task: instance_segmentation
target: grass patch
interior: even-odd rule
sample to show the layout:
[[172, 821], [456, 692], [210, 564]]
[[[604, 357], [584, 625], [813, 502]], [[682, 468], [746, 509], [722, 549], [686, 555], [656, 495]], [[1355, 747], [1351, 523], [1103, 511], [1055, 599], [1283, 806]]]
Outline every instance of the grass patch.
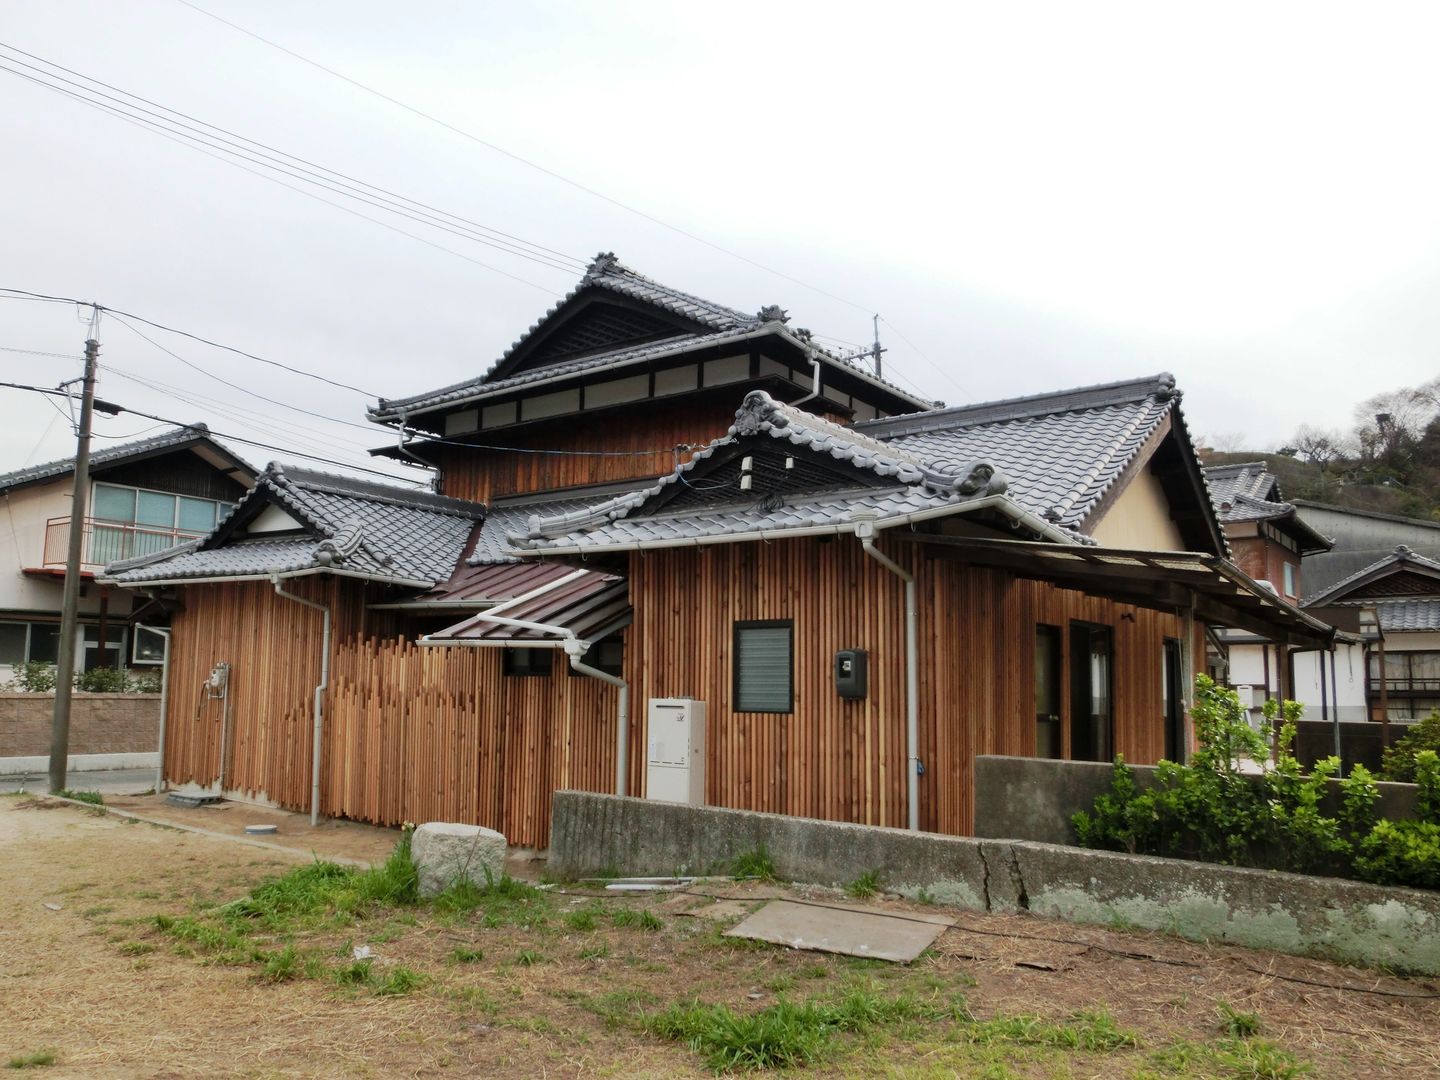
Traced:
[[564, 921], [567, 928], [574, 931], [587, 932], [595, 930], [599, 924], [599, 917], [604, 910], [591, 905], [568, 913]]
[[962, 1003], [939, 1004], [923, 1002], [912, 995], [881, 996], [870, 983], [852, 986], [834, 999], [799, 1002], [784, 999], [752, 1013], [735, 1013], [727, 1005], [677, 1004], [661, 1012], [642, 1017], [640, 1025], [659, 1037], [687, 1043], [715, 1071], [794, 1068], [814, 1063], [836, 1047], [833, 1037], [844, 1032], [859, 1035], [906, 1021], [935, 1022], [967, 1016]]
[[1057, 1022], [1033, 1015], [1002, 1016], [983, 1021], [973, 1020], [964, 1026], [960, 1035], [969, 1041], [981, 1044], [1005, 1043], [1053, 1047], [1058, 1049], [1108, 1052], [1138, 1046], [1138, 1039], [1133, 1033], [1119, 1027], [1106, 1010], [1076, 1012], [1065, 1022]]
[[484, 954], [482, 950], [465, 947], [458, 947], [452, 952], [451, 957], [454, 962], [461, 964], [467, 964], [479, 962], [484, 959]]
[[1222, 1001], [1217, 1008], [1220, 1020], [1220, 1028], [1222, 1032], [1235, 1039], [1248, 1039], [1258, 1034], [1261, 1029], [1259, 1013], [1239, 1011], [1227, 1003]]
[[291, 980], [305, 973], [302, 955], [292, 946], [288, 946], [282, 950], [267, 955], [262, 964], [261, 977], [265, 981], [277, 983]]
[[6, 1068], [19, 1070], [24, 1069], [50, 1066], [55, 1064], [57, 1059], [56, 1055], [53, 1051], [43, 1050], [28, 1054], [20, 1055], [10, 1058], [6, 1064]]
[[876, 870], [869, 870], [845, 886], [847, 894], [857, 899], [866, 899], [874, 896], [880, 889], [882, 878], [880, 871]]
[[426, 977], [408, 967], [396, 966], [384, 978], [372, 981], [372, 992], [377, 996], [403, 996], [424, 985]]
[[612, 921], [616, 927], [625, 928], [637, 928], [645, 931], [654, 932], [663, 928], [663, 921], [651, 911], [631, 908], [626, 908], [613, 912]]
[[763, 841], [755, 849], [740, 854], [733, 861], [731, 871], [732, 877], [757, 879], [763, 882], [773, 882], [778, 879], [772, 859]]
[[608, 944], [602, 943], [598, 945], [582, 948], [579, 954], [579, 959], [584, 960], [596, 960], [603, 959], [609, 956], [610, 952]]
[[55, 793], [61, 797], [94, 805], [104, 805], [102, 793], [93, 790], [62, 789]]
[[127, 941], [119, 946], [119, 950], [122, 955], [133, 956], [139, 956], [154, 952], [156, 948], [153, 944], [135, 941]]
[[540, 954], [535, 950], [528, 949], [520, 952], [516, 957], [515, 964], [522, 967], [531, 967], [541, 962], [542, 958]]

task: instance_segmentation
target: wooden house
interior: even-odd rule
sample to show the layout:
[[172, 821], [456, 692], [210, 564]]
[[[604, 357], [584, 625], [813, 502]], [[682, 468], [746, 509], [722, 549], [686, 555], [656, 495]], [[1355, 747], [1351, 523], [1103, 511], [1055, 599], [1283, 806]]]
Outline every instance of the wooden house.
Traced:
[[[435, 467], [437, 496], [272, 469], [226, 524], [189, 552], [108, 571], [117, 584], [179, 592], [165, 769], [171, 780], [369, 821], [464, 820], [499, 828], [515, 844], [546, 846], [551, 793], [563, 787], [646, 794], [647, 702], [689, 696], [708, 703], [704, 797], [713, 804], [964, 833], [973, 822], [972, 759], [986, 752], [1150, 761], [1187, 743], [1184, 695], [1205, 625], [1241, 626], [1304, 642], [1330, 632], [1232, 566], [1169, 376], [944, 410], [819, 347], [776, 306], [749, 315], [648, 280], [606, 256], [484, 376], [433, 392], [377, 403], [370, 418], [397, 431], [391, 454]], [[864, 690], [834, 682], [838, 652], [866, 666]], [[227, 698], [194, 696], [219, 661], [230, 663]]]

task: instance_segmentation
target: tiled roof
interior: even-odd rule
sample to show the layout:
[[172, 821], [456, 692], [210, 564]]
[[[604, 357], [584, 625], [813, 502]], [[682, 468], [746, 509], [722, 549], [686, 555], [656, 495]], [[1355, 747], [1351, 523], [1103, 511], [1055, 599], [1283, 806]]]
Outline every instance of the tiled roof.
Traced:
[[[228, 518], [204, 539], [171, 551], [115, 564], [106, 569], [105, 579], [124, 585], [181, 579], [254, 576], [311, 569], [328, 570], [382, 580], [429, 586], [448, 579], [484, 513], [482, 505], [383, 484], [271, 464]], [[233, 536], [231, 522], [247, 521], [249, 514], [271, 504], [282, 506], [302, 524], [306, 536]]]
[[[243, 466], [242, 461], [210, 438], [209, 429], [202, 422], [181, 427], [146, 439], [110, 446], [92, 447], [90, 458], [90, 469], [95, 470], [170, 449], [184, 447], [202, 440], [209, 442]], [[0, 476], [0, 492], [66, 475], [74, 471], [75, 459], [71, 457], [26, 467]]]
[[1254, 500], [1277, 501], [1279, 497], [1277, 478], [1269, 471], [1265, 461], [1211, 466], [1205, 467], [1205, 475], [1217, 507], [1233, 502], [1237, 495], [1243, 495]]
[[[564, 378], [588, 371], [622, 366], [704, 345], [723, 345], [771, 327], [776, 333], [787, 334], [785, 312], [777, 306], [769, 306], [752, 315], [690, 294], [652, 280], [621, 264], [611, 252], [597, 256], [577, 285], [525, 331], [483, 375], [410, 397], [380, 400], [366, 411], [372, 420], [383, 423], [397, 420], [402, 416], [456, 403], [478, 400], [530, 384]], [[549, 319], [586, 288], [599, 288], [638, 300], [699, 324], [706, 329], [688, 334], [678, 328], [673, 336], [657, 341], [599, 351], [564, 363], [549, 365], [503, 377], [497, 377], [517, 350]], [[816, 354], [919, 406], [922, 399], [811, 343]]]
[[1428, 632], [1440, 631], [1440, 598], [1378, 602], [1374, 605], [1383, 632]]
[[[511, 537], [518, 546], [541, 552], [549, 549], [590, 550], [660, 543], [676, 543], [850, 525], [859, 514], [893, 519], [1001, 497], [1007, 481], [987, 461], [969, 461], [963, 465], [939, 464], [906, 448], [898, 448], [774, 400], [760, 390], [748, 395], [727, 435], [698, 453], [675, 473], [660, 479], [654, 486], [596, 505], [582, 506], [567, 512], [530, 516], [525, 529]], [[688, 483], [688, 475], [721, 450], [744, 438], [767, 436], [787, 447], [803, 448], [853, 467], [858, 484], [849, 490], [791, 494], [777, 501], [748, 500], [697, 509], [647, 514], [643, 509], [674, 485]], [[887, 481], [883, 486], [857, 486], [865, 479]]]
[[1110, 487], [1119, 480], [1147, 440], [1175, 408], [1180, 396], [1170, 374], [1006, 401], [947, 409], [857, 424], [855, 428], [892, 446], [925, 456], [941, 468], [978, 460], [988, 461], [1001, 470], [1009, 483], [1005, 494], [1025, 510], [1069, 530], [1078, 531]]
[[[1405, 568], [1413, 568], [1440, 574], [1440, 562], [1421, 555], [1404, 544], [1398, 546], [1390, 554], [1366, 566], [1306, 600], [1305, 606], [1321, 606], [1333, 603], [1344, 603], [1344, 595], [1363, 582]], [[1368, 599], [1363, 602], [1369, 607], [1374, 601]]]
[[650, 488], [654, 481], [642, 481], [637, 484], [607, 485], [598, 492], [580, 492], [560, 499], [548, 494], [530, 498], [497, 501], [488, 506], [484, 525], [476, 539], [473, 551], [465, 561], [472, 566], [519, 561], [520, 557], [509, 541], [510, 536], [524, 533], [532, 516], [548, 517], [567, 513], [609, 502], [616, 496], [617, 488], [622, 494]]

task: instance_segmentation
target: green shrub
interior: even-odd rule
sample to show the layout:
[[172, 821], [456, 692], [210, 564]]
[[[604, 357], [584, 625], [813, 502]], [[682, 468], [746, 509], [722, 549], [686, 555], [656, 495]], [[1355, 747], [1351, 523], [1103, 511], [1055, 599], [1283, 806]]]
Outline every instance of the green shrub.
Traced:
[[130, 680], [126, 672], [116, 667], [99, 667], [88, 670], [77, 671], [74, 676], [74, 688], [82, 692], [97, 693], [126, 693], [130, 688]]
[[155, 671], [142, 671], [133, 677], [130, 687], [130, 692], [152, 694], [162, 692], [162, 673]]
[[56, 683], [56, 669], [54, 664], [38, 661], [29, 661], [15, 668], [12, 678], [5, 685], [5, 689], [15, 692], [30, 693], [47, 693], [54, 690]]
[[1381, 884], [1440, 889], [1440, 825], [1427, 821], [1399, 821], [1381, 820], [1361, 843], [1355, 862], [1356, 873], [1365, 880]]
[[1415, 782], [1415, 755], [1424, 750], [1440, 752], [1440, 710], [1432, 710], [1429, 716], [1413, 726], [1409, 732], [1385, 751], [1379, 776], [1383, 780], [1395, 782]]

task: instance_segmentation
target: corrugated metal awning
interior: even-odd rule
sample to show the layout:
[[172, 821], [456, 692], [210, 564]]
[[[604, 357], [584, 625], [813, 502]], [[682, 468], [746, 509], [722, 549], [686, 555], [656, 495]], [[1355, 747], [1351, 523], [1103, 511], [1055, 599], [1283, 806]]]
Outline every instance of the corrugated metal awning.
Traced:
[[433, 611], [439, 609], [480, 609], [508, 602], [574, 573], [573, 568], [553, 563], [530, 561], [468, 565], [463, 559], [447, 581], [420, 595], [405, 601], [370, 605], [375, 610]]
[[[632, 617], [627, 581], [617, 575], [559, 567], [560, 573], [548, 575], [527, 592], [515, 596], [492, 610], [508, 619], [566, 629], [580, 640], [594, 642], [628, 625]], [[559, 645], [562, 635], [537, 629], [497, 623], [479, 614], [425, 637], [426, 643], [511, 646]], [[542, 568], [521, 565], [506, 568], [514, 570]]]

